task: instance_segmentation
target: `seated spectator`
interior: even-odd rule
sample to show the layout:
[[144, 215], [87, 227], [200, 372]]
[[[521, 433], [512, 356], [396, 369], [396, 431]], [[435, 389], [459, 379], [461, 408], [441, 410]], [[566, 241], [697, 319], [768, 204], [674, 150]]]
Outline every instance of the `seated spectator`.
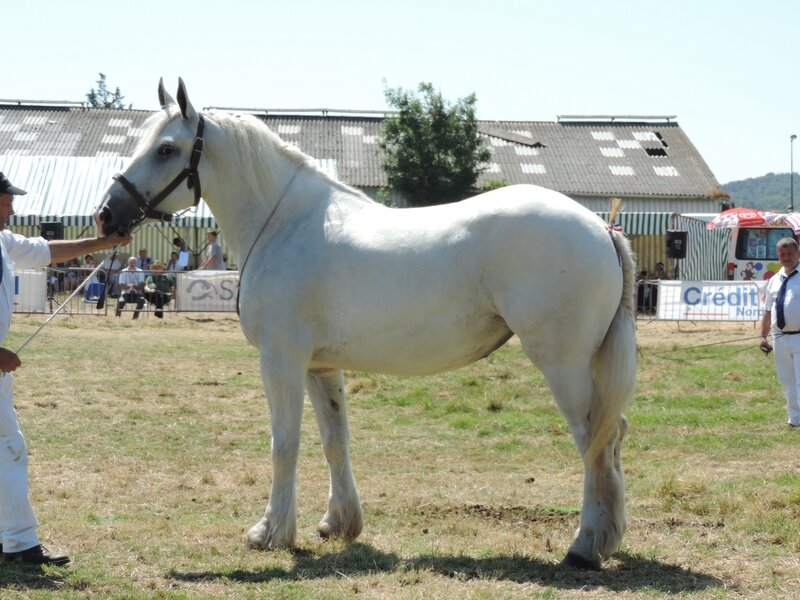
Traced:
[[670, 278], [665, 269], [665, 265], [661, 262], [657, 262], [655, 268], [654, 278], [660, 280], [669, 280]]
[[175, 283], [173, 277], [163, 271], [164, 265], [158, 261], [151, 264], [152, 273], [146, 279], [144, 287], [144, 296], [149, 303], [155, 305], [155, 317], [159, 318], [163, 318], [163, 307], [171, 301], [175, 287]]
[[128, 260], [128, 267], [119, 272], [118, 282], [120, 290], [119, 297], [116, 307], [116, 316], [120, 317], [126, 303], [129, 302], [136, 302], [136, 307], [132, 318], [137, 320], [144, 305], [145, 300], [143, 294], [143, 290], [145, 279], [143, 271], [136, 266], [137, 258], [131, 256]]
[[70, 292], [74, 291], [78, 283], [80, 270], [81, 266], [79, 261], [77, 258], [73, 258], [66, 263], [67, 270], [64, 279], [64, 288], [66, 292]]
[[183, 270], [179, 265], [179, 257], [178, 253], [173, 251], [170, 256], [170, 258], [165, 267], [166, 271], [176, 271]]
[[[94, 258], [92, 254], [86, 254], [84, 258], [84, 262], [82, 274], [82, 278], [88, 277], [94, 270], [97, 265], [95, 263]], [[94, 284], [99, 283], [99, 280], [96, 273], [86, 284], [88, 286]]]
[[138, 254], [136, 261], [136, 267], [143, 271], [149, 271], [150, 267], [153, 262], [152, 258], [148, 256], [146, 248], [140, 248]]

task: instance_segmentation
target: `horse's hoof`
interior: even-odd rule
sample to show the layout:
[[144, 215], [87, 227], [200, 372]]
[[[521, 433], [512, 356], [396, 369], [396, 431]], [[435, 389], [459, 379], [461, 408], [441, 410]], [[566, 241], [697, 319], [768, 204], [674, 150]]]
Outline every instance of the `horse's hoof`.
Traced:
[[336, 533], [333, 527], [328, 523], [322, 520], [317, 526], [317, 533], [320, 539], [324, 539], [323, 540], [332, 538], [336, 536]]
[[573, 552], [568, 552], [562, 562], [563, 565], [586, 570], [593, 570], [598, 571], [602, 569], [599, 561], [593, 561], [585, 558]]

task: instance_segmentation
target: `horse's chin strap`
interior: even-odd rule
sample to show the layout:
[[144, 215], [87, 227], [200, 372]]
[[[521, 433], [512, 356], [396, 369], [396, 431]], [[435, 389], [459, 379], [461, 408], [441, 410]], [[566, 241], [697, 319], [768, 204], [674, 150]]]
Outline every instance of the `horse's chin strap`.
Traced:
[[198, 168], [204, 145], [203, 135], [205, 122], [203, 115], [199, 115], [199, 121], [195, 141], [190, 158], [183, 170], [159, 193], [149, 201], [123, 174], [117, 173], [112, 178], [120, 183], [139, 206], [140, 212], [140, 217], [131, 221], [129, 226], [138, 224], [149, 218], [169, 222], [174, 217], [171, 213], [155, 210], [157, 206], [173, 192], [183, 181], [187, 179], [187, 187], [194, 190], [194, 207], [198, 206], [201, 196], [201, 185]]

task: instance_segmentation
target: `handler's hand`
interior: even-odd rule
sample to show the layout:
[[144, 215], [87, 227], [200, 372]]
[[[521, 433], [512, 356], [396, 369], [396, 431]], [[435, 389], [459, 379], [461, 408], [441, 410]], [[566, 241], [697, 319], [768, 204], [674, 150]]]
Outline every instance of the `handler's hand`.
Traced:
[[21, 361], [17, 355], [17, 354], [12, 351], [5, 348], [0, 348], [0, 370], [4, 373], [15, 371], [21, 365]]
[[122, 233], [116, 232], [104, 237], [116, 245], [125, 246], [129, 244], [133, 237], [128, 233]]
[[767, 356], [773, 349], [773, 348], [766, 340], [761, 342], [759, 347], [761, 351], [765, 353]]

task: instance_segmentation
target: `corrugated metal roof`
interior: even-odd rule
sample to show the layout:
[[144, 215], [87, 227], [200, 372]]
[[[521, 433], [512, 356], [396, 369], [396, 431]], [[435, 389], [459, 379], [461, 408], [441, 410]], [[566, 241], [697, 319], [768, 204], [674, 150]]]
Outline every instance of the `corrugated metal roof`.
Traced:
[[[557, 122], [479, 121], [479, 129], [492, 153], [488, 169], [479, 177], [479, 185], [494, 180], [509, 184], [531, 183], [554, 189], [580, 200], [615, 196], [652, 200], [661, 204], [648, 210], [661, 210], [664, 199], [692, 199], [692, 210], [716, 211], [716, 202], [705, 197], [718, 183], [703, 159], [679, 125], [673, 121], [563, 120]], [[97, 189], [97, 178], [105, 178], [101, 190], [116, 167], [110, 167], [109, 159], [130, 157], [142, 133], [142, 125], [153, 112], [147, 111], [62, 107], [1, 105], [0, 110], [0, 158], [21, 157], [85, 157], [92, 160], [48, 166], [62, 168], [58, 191], [85, 194]], [[389, 186], [383, 167], [383, 153], [378, 144], [383, 116], [283, 114], [255, 114], [287, 142], [293, 143], [341, 181], [360, 188], [379, 188]], [[32, 182], [44, 187], [51, 172], [40, 172], [43, 177]], [[78, 183], [77, 179], [93, 176], [93, 182]], [[73, 178], [65, 171], [77, 168]]]

